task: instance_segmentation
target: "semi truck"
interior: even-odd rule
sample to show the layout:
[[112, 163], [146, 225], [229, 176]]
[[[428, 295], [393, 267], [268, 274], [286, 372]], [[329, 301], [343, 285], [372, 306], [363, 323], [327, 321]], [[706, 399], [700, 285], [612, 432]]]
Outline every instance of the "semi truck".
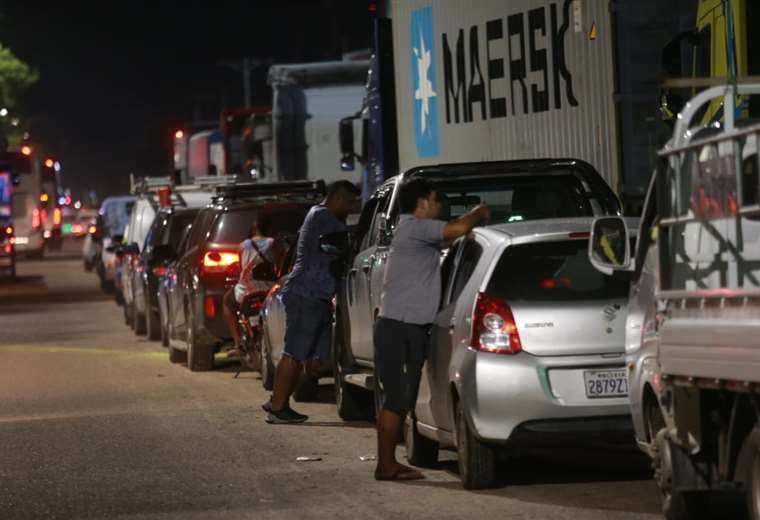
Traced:
[[[339, 142], [336, 130], [342, 117], [354, 111], [362, 102], [369, 63], [365, 60], [347, 60], [341, 61], [273, 65], [269, 72], [269, 83], [273, 89], [272, 118], [272, 163], [259, 170], [259, 181], [274, 182], [296, 180], [323, 180], [328, 183], [340, 179], [353, 180], [354, 175], [342, 171], [335, 160], [339, 153]], [[357, 123], [355, 131], [361, 131]]]
[[[350, 172], [357, 157], [362, 166], [362, 182], [367, 194], [395, 174], [423, 165], [545, 158], [570, 158], [588, 161], [622, 198], [628, 213], [638, 213], [657, 154], [671, 130], [660, 114], [662, 99], [679, 102], [675, 91], [663, 88], [663, 53], [666, 48], [677, 50], [676, 74], [690, 73], [696, 50], [713, 41], [703, 36], [703, 43], [691, 45], [685, 35], [671, 44], [676, 37], [694, 29], [697, 0], [676, 0], [665, 11], [657, 0], [526, 0], [506, 2], [483, 0], [467, 5], [455, 0], [379, 1], [373, 36], [373, 52], [364, 101], [345, 116], [341, 130], [341, 167]], [[356, 120], [362, 120], [369, 138], [359, 147], [350, 129]]]

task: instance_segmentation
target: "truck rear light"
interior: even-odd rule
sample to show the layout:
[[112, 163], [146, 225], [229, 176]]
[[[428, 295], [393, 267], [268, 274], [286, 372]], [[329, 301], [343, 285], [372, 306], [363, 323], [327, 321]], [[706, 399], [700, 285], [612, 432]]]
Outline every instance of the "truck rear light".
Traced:
[[41, 227], [42, 218], [41, 214], [40, 209], [36, 208], [34, 208], [32, 214], [32, 226], [35, 230]]
[[225, 273], [239, 263], [240, 258], [238, 252], [213, 251], [209, 251], [204, 254], [202, 262], [202, 268], [205, 273]]
[[505, 354], [515, 354], [521, 352], [521, 343], [515, 320], [511, 309], [503, 300], [484, 293], [479, 293], [473, 313], [472, 326], [471, 347], [478, 351]]
[[216, 314], [216, 309], [215, 302], [213, 296], [205, 296], [204, 308], [206, 317], [211, 319], [215, 318]]
[[4, 245], [4, 250], [5, 254], [11, 254], [12, 252], [12, 245], [11, 243]]

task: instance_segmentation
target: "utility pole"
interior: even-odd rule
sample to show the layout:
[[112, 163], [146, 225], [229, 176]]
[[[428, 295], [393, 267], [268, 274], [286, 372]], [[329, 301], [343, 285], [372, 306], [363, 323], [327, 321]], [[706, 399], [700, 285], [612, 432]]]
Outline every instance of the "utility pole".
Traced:
[[236, 70], [242, 74], [243, 86], [244, 105], [247, 109], [252, 106], [251, 74], [258, 66], [271, 63], [271, 58], [257, 58], [245, 57], [238, 62], [223, 62], [222, 65], [223, 65]]

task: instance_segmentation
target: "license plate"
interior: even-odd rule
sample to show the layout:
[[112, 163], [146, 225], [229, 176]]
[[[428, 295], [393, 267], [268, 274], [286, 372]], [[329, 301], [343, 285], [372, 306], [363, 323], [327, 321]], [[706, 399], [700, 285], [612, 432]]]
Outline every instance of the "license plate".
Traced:
[[613, 370], [590, 370], [584, 371], [584, 377], [586, 396], [588, 399], [601, 398], [624, 397], [628, 396], [628, 381], [625, 369], [615, 369]]

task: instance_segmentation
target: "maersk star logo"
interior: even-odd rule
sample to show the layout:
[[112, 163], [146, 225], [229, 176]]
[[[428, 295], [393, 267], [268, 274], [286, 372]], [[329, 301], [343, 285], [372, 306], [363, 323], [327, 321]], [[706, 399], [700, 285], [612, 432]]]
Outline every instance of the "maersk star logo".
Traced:
[[429, 79], [429, 72], [432, 64], [431, 59], [431, 52], [426, 50], [424, 39], [420, 36], [420, 41], [419, 48], [414, 48], [413, 50], [417, 58], [417, 65], [418, 87], [415, 92], [415, 99], [421, 101], [420, 124], [423, 135], [427, 129], [427, 122], [430, 112], [430, 99], [436, 97], [436, 93], [433, 89], [433, 85]]
[[412, 90], [412, 99], [415, 133], [415, 140], [417, 152], [420, 157], [436, 157], [439, 153], [439, 146], [437, 112], [437, 94], [435, 86], [435, 51], [433, 35], [432, 7], [425, 7], [412, 12], [410, 24], [410, 47]]

